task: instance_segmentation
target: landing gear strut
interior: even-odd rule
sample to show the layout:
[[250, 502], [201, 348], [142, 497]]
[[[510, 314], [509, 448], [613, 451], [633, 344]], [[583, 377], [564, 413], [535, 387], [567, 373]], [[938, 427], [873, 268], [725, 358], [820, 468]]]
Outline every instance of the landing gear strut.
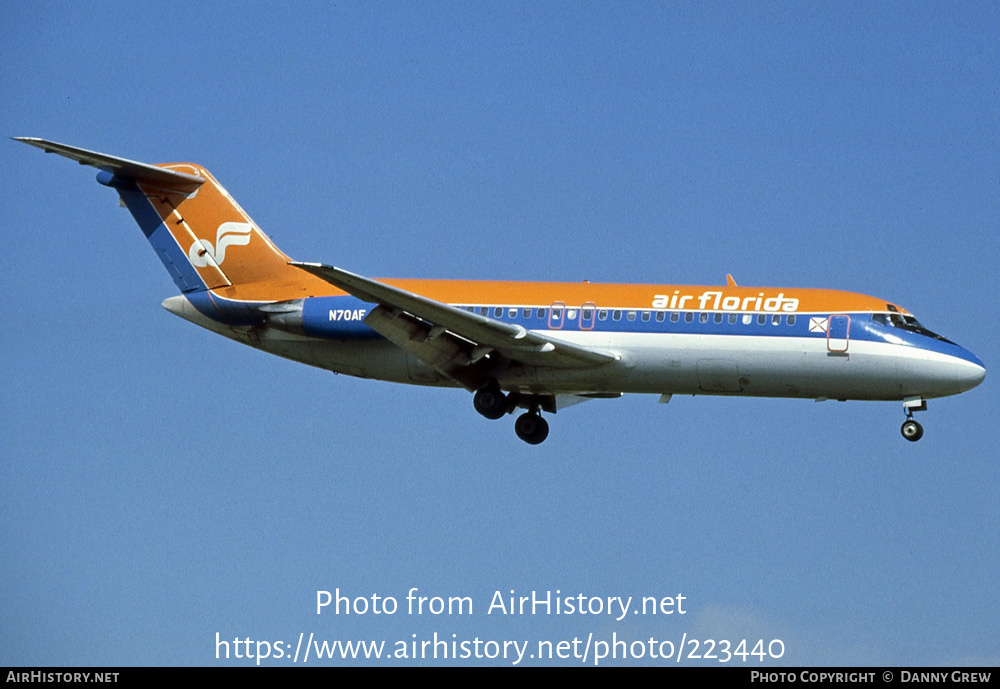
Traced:
[[537, 411], [531, 411], [519, 416], [515, 423], [515, 432], [520, 439], [530, 444], [537, 445], [545, 440], [549, 431], [548, 424]]
[[905, 439], [911, 442], [916, 442], [923, 436], [923, 429], [921, 425], [912, 418], [914, 411], [921, 411], [927, 408], [926, 401], [919, 398], [904, 400], [904, 408], [908, 419], [902, 424], [901, 433]]

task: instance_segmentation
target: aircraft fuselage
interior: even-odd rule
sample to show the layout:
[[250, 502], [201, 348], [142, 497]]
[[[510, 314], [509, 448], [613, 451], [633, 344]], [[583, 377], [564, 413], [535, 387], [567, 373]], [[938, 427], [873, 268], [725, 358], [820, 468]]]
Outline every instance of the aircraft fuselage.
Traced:
[[477, 412], [494, 420], [521, 407], [527, 410], [514, 424], [518, 436], [533, 445], [544, 441], [549, 427], [540, 414], [589, 399], [633, 393], [659, 394], [663, 402], [678, 394], [901, 401], [908, 417], [901, 430], [907, 440], [919, 440], [923, 431], [911, 414], [926, 407], [926, 399], [961, 393], [980, 384], [986, 368], [972, 353], [924, 328], [907, 310], [887, 301], [855, 293], [823, 289], [739, 287], [728, 275], [726, 287], [667, 285], [439, 280], [373, 280], [329, 265], [295, 262], [279, 250], [205, 168], [189, 163], [150, 165], [44, 140], [23, 138], [23, 142], [100, 169], [98, 182], [117, 191], [181, 293], [162, 302], [169, 311], [221, 335], [274, 354], [339, 373], [400, 383], [468, 389]]

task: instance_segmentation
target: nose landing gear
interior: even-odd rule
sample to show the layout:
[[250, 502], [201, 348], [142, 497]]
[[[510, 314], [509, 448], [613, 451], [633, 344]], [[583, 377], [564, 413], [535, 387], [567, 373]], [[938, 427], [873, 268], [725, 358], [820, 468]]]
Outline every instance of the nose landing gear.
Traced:
[[923, 429], [921, 425], [912, 418], [914, 411], [919, 411], [926, 410], [927, 406], [926, 401], [921, 398], [911, 398], [903, 401], [904, 407], [907, 417], [901, 428], [901, 434], [907, 441], [914, 442], [919, 441], [923, 434]]

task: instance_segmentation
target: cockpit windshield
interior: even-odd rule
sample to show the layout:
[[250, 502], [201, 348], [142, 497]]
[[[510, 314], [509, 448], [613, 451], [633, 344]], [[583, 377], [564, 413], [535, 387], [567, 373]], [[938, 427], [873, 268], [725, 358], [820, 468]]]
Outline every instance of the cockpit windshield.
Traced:
[[884, 325], [887, 324], [893, 327], [912, 332], [939, 340], [950, 344], [954, 343], [926, 328], [914, 316], [899, 313], [897, 309], [892, 305], [888, 305], [889, 313], [881, 313], [873, 314], [873, 321]]

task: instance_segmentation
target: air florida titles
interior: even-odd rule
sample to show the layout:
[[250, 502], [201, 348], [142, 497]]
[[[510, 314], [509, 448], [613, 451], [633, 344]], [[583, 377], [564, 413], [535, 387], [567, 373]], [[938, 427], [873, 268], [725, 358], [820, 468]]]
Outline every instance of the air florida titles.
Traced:
[[[681, 294], [679, 290], [675, 290], [672, 295], [657, 294], [653, 296], [652, 307], [656, 309], [668, 309], [689, 310], [695, 308], [703, 310], [784, 312], [797, 312], [799, 305], [799, 299], [784, 296], [784, 292], [768, 297], [765, 292], [760, 292], [756, 295], [742, 297], [734, 295], [727, 295], [720, 291], [706, 291], [699, 296]], [[687, 303], [697, 301], [697, 306]]]
[[487, 614], [511, 615], [587, 615], [614, 615], [619, 622], [629, 614], [687, 614], [683, 604], [687, 598], [683, 595], [660, 597], [643, 597], [633, 605], [633, 596], [588, 596], [582, 593], [571, 595], [563, 595], [559, 589], [552, 591], [531, 591], [529, 595], [517, 595], [513, 589], [507, 594], [498, 590], [493, 595]]

